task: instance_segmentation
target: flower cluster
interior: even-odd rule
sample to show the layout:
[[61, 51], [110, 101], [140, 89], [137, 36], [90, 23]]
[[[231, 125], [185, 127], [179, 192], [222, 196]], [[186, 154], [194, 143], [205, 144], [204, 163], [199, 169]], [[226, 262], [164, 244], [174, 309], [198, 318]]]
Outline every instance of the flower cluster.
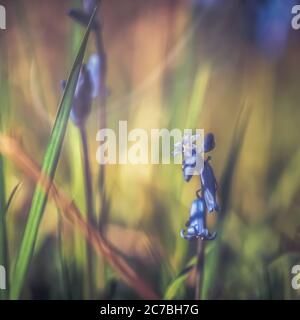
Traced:
[[[219, 207], [216, 196], [217, 184], [216, 179], [212, 168], [209, 163], [211, 156], [204, 160], [204, 164], [200, 174], [200, 183], [201, 187], [197, 194], [197, 199], [193, 201], [190, 211], [190, 216], [188, 221], [186, 224], [187, 230], [181, 230], [181, 236], [186, 239], [190, 240], [196, 238], [200, 238], [203, 240], [213, 240], [216, 236], [216, 232], [211, 234], [208, 230], [206, 224], [206, 212], [210, 213], [214, 211], [219, 212]], [[183, 164], [182, 168], [185, 181], [189, 181], [192, 177], [196, 164], [196, 157], [200, 156], [197, 152], [195, 147], [191, 147], [191, 155], [184, 154]], [[204, 153], [207, 153], [214, 149], [215, 143], [214, 135], [212, 133], [208, 133], [205, 137], [204, 142]], [[184, 144], [183, 140], [182, 147]]]

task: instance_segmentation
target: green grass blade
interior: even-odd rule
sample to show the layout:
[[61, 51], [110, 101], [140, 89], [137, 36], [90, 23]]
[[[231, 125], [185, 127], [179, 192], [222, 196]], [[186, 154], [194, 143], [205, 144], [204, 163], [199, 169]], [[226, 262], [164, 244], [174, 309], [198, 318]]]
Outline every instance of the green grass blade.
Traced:
[[6, 205], [5, 210], [5, 214], [7, 213], [12, 202], [21, 184], [21, 182], [20, 182], [13, 188], [12, 192], [11, 192]]
[[242, 109], [242, 113], [246, 113], [238, 121], [237, 127], [235, 130], [234, 137], [229, 155], [221, 180], [220, 187], [220, 191], [222, 202], [221, 210], [219, 214], [217, 226], [218, 238], [210, 245], [212, 246], [210, 255], [206, 255], [205, 272], [202, 292], [202, 296], [205, 300], [209, 298], [217, 282], [220, 268], [220, 260], [222, 244], [222, 235], [225, 217], [228, 212], [232, 187], [232, 183], [242, 146], [244, 141], [247, 125], [249, 118], [249, 113], [246, 106]]
[[[42, 167], [42, 173], [52, 179], [54, 177], [62, 146], [72, 105], [72, 101], [74, 94], [85, 52], [92, 22], [96, 12], [96, 8], [95, 10], [83, 39], [78, 53], [74, 63], [62, 98], [48, 145], [46, 151]], [[40, 223], [47, 200], [47, 192], [44, 191], [42, 186], [38, 183], [33, 198], [28, 220], [26, 226], [20, 249], [12, 276], [11, 281], [11, 286], [10, 299], [18, 299], [20, 295], [32, 257]]]
[[197, 261], [196, 257], [193, 257], [187, 265], [174, 280], [170, 283], [166, 289], [164, 296], [164, 300], [166, 300], [183, 299], [186, 289], [186, 281], [190, 273], [195, 267]]
[[[1, 226], [0, 228], [1, 236], [0, 243], [1, 247], [0, 254], [0, 265], [5, 267], [6, 271], [6, 277], [9, 278], [9, 258], [8, 260], [9, 253], [8, 242], [7, 231], [7, 227], [6, 216], [10, 206], [18, 190], [21, 183], [18, 183], [13, 189], [10, 195], [6, 204], [5, 203], [5, 192], [0, 192], [1, 203], [0, 204], [0, 215], [1, 213], [0, 222]], [[7, 299], [9, 291], [8, 285], [5, 291], [0, 290], [0, 300]], [[2, 159], [0, 156], [0, 177], [1, 181], [0, 186], [2, 189], [2, 182], [4, 179], [4, 175], [2, 163]]]
[[200, 70], [196, 73], [192, 91], [191, 92], [190, 103], [189, 101], [188, 111], [185, 124], [185, 128], [189, 128], [193, 129], [196, 128], [199, 123], [200, 115], [203, 109], [203, 104], [207, 91], [209, 82], [211, 70], [209, 65], [205, 65], [198, 69]]
[[[0, 155], [0, 266], [5, 266], [3, 267], [7, 268], [7, 244], [6, 223], [5, 215], [6, 209], [6, 196], [5, 189], [6, 187], [4, 169], [4, 160], [1, 154]], [[0, 290], [0, 300], [2, 300], [6, 298], [6, 292], [2, 290]], [[1, 126], [2, 128], [1, 121], [1, 117], [0, 120], [0, 133], [1, 131]]]
[[[8, 62], [7, 43], [5, 37], [4, 40], [0, 46], [1, 57], [0, 72], [0, 98], [1, 96], [0, 105], [0, 133], [5, 130], [9, 119], [10, 101], [10, 92], [8, 70]], [[6, 208], [6, 195], [5, 166], [4, 159], [0, 153], [0, 265], [4, 266], [8, 273], [8, 264], [7, 241], [7, 237], [5, 216]], [[0, 300], [7, 298], [7, 291], [0, 290]]]
[[300, 161], [300, 149], [298, 149], [288, 162], [278, 180], [273, 190], [270, 198], [270, 202], [271, 212], [278, 213], [288, 209], [292, 201], [295, 197], [299, 189], [300, 183], [300, 173], [298, 169]]
[[[5, 199], [6, 198], [5, 194], [5, 190], [4, 169], [4, 165], [2, 156], [0, 154], [0, 265], [3, 266], [7, 267], [7, 244], [6, 229], [5, 212], [6, 208]], [[0, 300], [5, 299], [6, 293], [5, 295], [5, 291], [0, 291]]]

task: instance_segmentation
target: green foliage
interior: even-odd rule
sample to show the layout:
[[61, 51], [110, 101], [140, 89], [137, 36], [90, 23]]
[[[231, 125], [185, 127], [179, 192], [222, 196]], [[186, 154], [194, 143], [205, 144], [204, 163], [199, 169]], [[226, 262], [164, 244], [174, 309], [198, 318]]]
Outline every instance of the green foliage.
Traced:
[[[59, 108], [45, 155], [42, 168], [42, 173], [47, 176], [53, 179], [55, 174], [65, 134], [72, 105], [73, 96], [75, 91], [89, 36], [91, 23], [94, 17], [95, 13], [94, 13], [83, 39], [69, 77]], [[11, 298], [15, 299], [19, 298], [32, 257], [37, 236], [40, 223], [45, 207], [47, 200], [47, 193], [42, 185], [37, 185], [33, 198], [28, 220], [26, 225], [24, 234], [19, 253], [17, 258], [12, 277], [13, 280], [11, 284]]]
[[[146, 19], [140, 19], [141, 10], [123, 21], [120, 35], [111, 15], [105, 16], [107, 8], [101, 14], [108, 64], [107, 127], [115, 128], [119, 119], [127, 119], [132, 127], [152, 126], [174, 128], [201, 128], [216, 133], [216, 146], [212, 161], [219, 186], [221, 213], [208, 216], [209, 225], [219, 233], [215, 241], [206, 244], [202, 299], [299, 299], [299, 292], [291, 287], [291, 267], [299, 262], [300, 247], [294, 234], [299, 222], [300, 156], [298, 128], [293, 129], [291, 123], [299, 118], [298, 95], [296, 60], [266, 63], [254, 55], [250, 57], [237, 47], [227, 57], [222, 50], [229, 45], [220, 42], [217, 33], [224, 35], [223, 24], [216, 24], [216, 31], [210, 29], [209, 41], [218, 44], [218, 50], [211, 50], [211, 44], [205, 42], [206, 36], [198, 30], [183, 7], [177, 12], [174, 5], [172, 19], [166, 19], [168, 11], [165, 6], [161, 27], [165, 30], [168, 22], [168, 35], [159, 32], [148, 13]], [[44, 155], [43, 172], [52, 179], [56, 175], [59, 186], [85, 215], [85, 205], [83, 171], [78, 130], [72, 125], [66, 130], [73, 95], [88, 38], [89, 29], [81, 44], [83, 27], [70, 20], [56, 19], [54, 31], [62, 34], [54, 40], [60, 44], [66, 42], [61, 51], [45, 49], [45, 29], [49, 27], [44, 5], [36, 12], [29, 12], [23, 4], [15, 2], [11, 7], [16, 19], [14, 30], [7, 30], [18, 45], [0, 43], [0, 131], [19, 140], [26, 150], [32, 150], [33, 158], [39, 159]], [[107, 227], [101, 234], [141, 277], [156, 289], [164, 299], [187, 299], [195, 296], [191, 278], [195, 263], [196, 243], [184, 241], [179, 234], [188, 217], [189, 207], [200, 181], [194, 177], [188, 185], [183, 181], [180, 165], [160, 166], [106, 166], [105, 192], [109, 198], [110, 215]], [[87, 267], [86, 241], [81, 232], [65, 223], [61, 217], [56, 222], [56, 215], [47, 215], [47, 226], [40, 224], [47, 204], [47, 194], [40, 185], [36, 185], [31, 205], [32, 187], [14, 166], [0, 155], [0, 264], [8, 267], [11, 288], [5, 292], [0, 291], [1, 298], [40, 298], [34, 285], [43, 284], [47, 298], [82, 299], [92, 296], [86, 281], [90, 274]], [[95, 298], [119, 299], [137, 297], [132, 289], [121, 281], [113, 268], [95, 256], [94, 267]], [[47, 130], [32, 120], [42, 119], [48, 125], [51, 121], [50, 107], [60, 91], [56, 78], [66, 69], [72, 69], [49, 141]], [[93, 187], [96, 187], [99, 167], [95, 160], [95, 134], [98, 129], [99, 109], [95, 105], [87, 122]], [[251, 101], [251, 116], [244, 110], [233, 128], [239, 102], [246, 97]], [[34, 90], [23, 80], [34, 71]], [[20, 197], [14, 199], [18, 186], [14, 187], [20, 180], [24, 181]], [[56, 12], [62, 18], [70, 4], [64, 1], [61, 12]], [[96, 197], [94, 205], [98, 212], [102, 206], [100, 197]], [[73, 0], [72, 6], [82, 9], [82, 0]], [[148, 84], [147, 77], [153, 67], [155, 75]], [[282, 83], [277, 74], [279, 70], [285, 70]], [[13, 274], [9, 267], [16, 258]], [[41, 21], [46, 24], [40, 29], [35, 29]], [[28, 221], [23, 214], [30, 208]], [[33, 102], [32, 95], [38, 96], [38, 103]], [[143, 47], [152, 52], [144, 55]], [[11, 58], [7, 54], [7, 48], [12, 51]], [[57, 64], [49, 66], [58, 57]], [[48, 206], [53, 213], [56, 208]]]
[[225, 218], [228, 211], [230, 200], [233, 180], [238, 162], [240, 151], [242, 147], [248, 120], [248, 112], [244, 112], [246, 108], [243, 108], [241, 112], [241, 118], [239, 118], [231, 146], [231, 148], [221, 181], [220, 186], [220, 191], [222, 203], [221, 206], [221, 210], [218, 217], [217, 229], [218, 235], [215, 241], [212, 245], [213, 247], [212, 252], [208, 258], [205, 265], [204, 282], [202, 292], [203, 299], [208, 299], [213, 294], [214, 288], [219, 281], [219, 276], [220, 278], [222, 268], [221, 263], [221, 256], [223, 245], [223, 231]]
[[286, 253], [281, 256], [268, 265], [267, 269], [267, 273], [269, 285], [270, 298], [277, 300], [288, 300], [295, 299], [299, 300], [300, 298], [299, 290], [293, 289], [292, 284], [292, 277], [294, 276], [291, 272], [294, 265], [300, 265], [300, 253]]
[[182, 299], [184, 298], [186, 292], [185, 288], [187, 279], [190, 273], [193, 269], [195, 267], [197, 260], [194, 256], [185, 268], [180, 273], [168, 286], [165, 290], [164, 298], [165, 300]]

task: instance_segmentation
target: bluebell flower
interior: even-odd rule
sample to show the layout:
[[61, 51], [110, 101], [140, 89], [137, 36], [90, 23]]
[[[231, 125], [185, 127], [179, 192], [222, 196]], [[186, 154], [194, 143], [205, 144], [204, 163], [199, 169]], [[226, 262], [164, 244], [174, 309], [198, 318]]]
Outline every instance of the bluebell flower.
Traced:
[[87, 64], [87, 69], [89, 73], [92, 83], [92, 97], [95, 99], [99, 94], [100, 83], [101, 79], [100, 80], [101, 70], [101, 62], [98, 54], [92, 54], [89, 59], [89, 60]]
[[[84, 64], [81, 69], [76, 87], [73, 99], [71, 112], [70, 117], [74, 124], [78, 126], [82, 125], [89, 114], [91, 110], [91, 106], [94, 99], [98, 96], [99, 92], [100, 78], [100, 62], [98, 56], [95, 54], [93, 54], [86, 65]], [[61, 85], [64, 90], [67, 82], [66, 81], [64, 80]]]
[[198, 134], [194, 135], [188, 134], [183, 135], [183, 140], [175, 144], [174, 147], [173, 156], [180, 154], [183, 156], [182, 165], [182, 169], [185, 181], [189, 181], [193, 175], [196, 167], [197, 161], [196, 163], [197, 157], [197, 147], [196, 142], [200, 135]]
[[92, 14], [96, 6], [99, 2], [99, 0], [83, 0], [83, 8], [84, 12], [90, 15]]
[[77, 125], [81, 125], [89, 114], [91, 109], [92, 99], [92, 82], [88, 71], [86, 65], [83, 65], [81, 69], [78, 81], [74, 95], [71, 113], [70, 117], [73, 122]]
[[184, 156], [184, 158], [182, 164], [182, 169], [184, 178], [186, 182], [189, 182], [192, 177], [194, 174], [196, 166], [197, 158], [197, 152], [195, 148], [194, 147], [191, 151], [191, 155], [189, 156]]
[[[191, 136], [185, 135], [182, 142], [175, 144], [175, 149], [173, 153], [175, 155], [179, 153], [183, 153], [183, 157], [182, 168], [184, 178], [187, 183], [191, 179], [195, 172], [197, 163], [197, 157], [201, 157], [201, 151], [197, 150], [196, 140], [199, 138], [199, 135]], [[205, 135], [204, 142], [204, 151], [205, 153], [209, 152], [214, 149], [215, 145], [215, 141], [214, 136], [211, 132]]]
[[194, 135], [188, 134], [184, 134], [183, 139], [182, 141], [178, 142], [174, 145], [174, 149], [173, 154], [175, 156], [178, 154], [185, 153], [187, 156], [189, 150], [193, 150], [191, 149], [196, 146], [196, 142], [198, 138], [199, 140], [200, 135], [198, 134]]
[[280, 55], [285, 50], [289, 34], [291, 21], [291, 12], [292, 6], [297, 2], [294, 0], [267, 0], [262, 4], [257, 6], [256, 38], [259, 46], [264, 52], [271, 56], [276, 57]]
[[204, 152], [206, 153], [212, 151], [215, 147], [215, 139], [213, 134], [211, 133], [209, 133], [205, 135], [204, 142]]
[[212, 235], [210, 233], [206, 226], [206, 221], [205, 217], [206, 213], [205, 202], [203, 198], [199, 198], [195, 200], [194, 200], [191, 207], [189, 220], [186, 224], [187, 228], [186, 230], [182, 229], [181, 231], [181, 235], [184, 239], [191, 240], [196, 238], [200, 238], [203, 240], [212, 240], [216, 237], [216, 233], [215, 231]]
[[213, 170], [209, 163], [210, 159], [210, 157], [204, 161], [204, 165], [202, 170], [200, 176], [202, 187], [202, 191], [206, 205], [208, 212], [217, 211], [219, 211], [219, 205], [218, 205], [216, 197], [217, 183]]

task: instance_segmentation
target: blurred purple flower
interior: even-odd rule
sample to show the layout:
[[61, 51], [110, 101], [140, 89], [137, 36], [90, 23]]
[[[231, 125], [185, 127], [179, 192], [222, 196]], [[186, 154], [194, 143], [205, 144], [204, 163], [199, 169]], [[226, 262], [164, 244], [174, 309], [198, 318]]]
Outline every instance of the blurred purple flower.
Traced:
[[89, 72], [92, 83], [92, 97], [95, 98], [99, 95], [100, 82], [101, 68], [101, 62], [98, 54], [92, 54], [88, 62], [87, 67], [88, 72]]
[[[100, 62], [98, 57], [96, 54], [92, 54], [87, 64], [82, 66], [77, 84], [74, 95], [72, 108], [70, 117], [74, 124], [78, 126], [82, 125], [89, 114], [91, 109], [92, 101], [97, 97], [99, 92], [100, 74]], [[66, 81], [64, 79], [61, 84], [63, 91], [66, 85]]]
[[220, 0], [191, 0], [192, 4], [197, 5], [199, 5], [205, 7], [212, 7], [220, 3]]
[[258, 7], [256, 17], [257, 15], [256, 32], [256, 39], [259, 46], [264, 52], [271, 56], [276, 57], [282, 54], [286, 47], [288, 39], [290, 29], [291, 19], [291, 11], [292, 7], [296, 4], [296, 0], [267, 0], [261, 5], [257, 5]]
[[92, 14], [94, 9], [95, 9], [96, 5], [100, 2], [96, 0], [83, 0], [83, 6], [84, 12], [90, 15]]
[[73, 103], [71, 113], [71, 119], [76, 125], [80, 126], [84, 122], [86, 118], [89, 114], [91, 109], [92, 99], [92, 82], [88, 71], [86, 65], [83, 65], [81, 70], [73, 99]]

